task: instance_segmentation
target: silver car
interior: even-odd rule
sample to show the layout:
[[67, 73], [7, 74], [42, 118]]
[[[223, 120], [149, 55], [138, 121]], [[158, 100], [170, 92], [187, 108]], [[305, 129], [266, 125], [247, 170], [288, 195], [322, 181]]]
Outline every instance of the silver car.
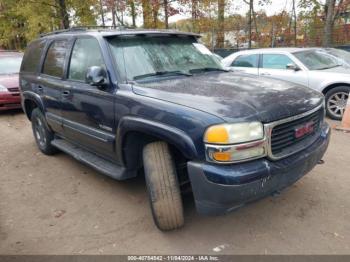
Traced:
[[270, 77], [285, 80], [306, 86], [319, 91], [325, 95], [326, 99], [326, 108], [327, 114], [331, 119], [341, 120], [344, 113], [347, 101], [350, 91], [350, 69], [342, 65], [338, 59], [333, 56], [315, 48], [274, 48], [272, 49], [258, 49], [242, 51], [233, 54], [223, 59], [222, 62], [224, 66], [234, 71], [262, 76]]

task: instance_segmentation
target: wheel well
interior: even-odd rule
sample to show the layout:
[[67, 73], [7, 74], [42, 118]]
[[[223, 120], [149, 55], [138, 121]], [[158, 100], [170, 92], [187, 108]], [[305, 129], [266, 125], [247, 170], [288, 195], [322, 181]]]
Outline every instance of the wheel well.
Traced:
[[[126, 134], [124, 138], [122, 153], [123, 151], [123, 159], [125, 164], [128, 168], [137, 169], [141, 169], [143, 166], [143, 161], [142, 156], [143, 148], [146, 144], [157, 141], [163, 141], [162, 139], [157, 137], [140, 132], [136, 131], [131, 131]], [[166, 141], [168, 144], [172, 154], [175, 161], [178, 177], [180, 185], [184, 184], [189, 181], [187, 173], [187, 161], [190, 159], [186, 159], [179, 149], [175, 146]]]
[[346, 86], [350, 87], [350, 84], [342, 83], [335, 83], [337, 84], [333, 84], [329, 86], [324, 89], [323, 90], [322, 92], [325, 96], [327, 92], [336, 87], [341, 86]]
[[29, 120], [31, 120], [31, 115], [33, 110], [39, 106], [32, 100], [28, 99], [27, 98], [24, 102], [25, 112]]

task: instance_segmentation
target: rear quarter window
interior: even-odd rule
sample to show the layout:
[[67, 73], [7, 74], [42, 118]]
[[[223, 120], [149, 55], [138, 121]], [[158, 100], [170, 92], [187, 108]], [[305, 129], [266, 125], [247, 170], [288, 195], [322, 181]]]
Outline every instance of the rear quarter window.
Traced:
[[42, 73], [48, 75], [60, 78], [63, 77], [64, 69], [64, 65], [67, 54], [68, 42], [67, 40], [56, 40], [51, 43], [46, 55], [45, 59]]
[[25, 52], [20, 70], [24, 72], [30, 72], [34, 73], [37, 72], [39, 65], [42, 53], [45, 46], [46, 41], [44, 40], [39, 40], [32, 42], [27, 48]]

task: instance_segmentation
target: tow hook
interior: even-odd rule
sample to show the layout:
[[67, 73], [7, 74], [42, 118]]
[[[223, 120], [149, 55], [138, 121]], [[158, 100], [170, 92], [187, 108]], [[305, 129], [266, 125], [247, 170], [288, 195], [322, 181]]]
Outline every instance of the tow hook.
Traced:
[[319, 160], [317, 164], [321, 165], [325, 163], [325, 161], [321, 159], [322, 160]]

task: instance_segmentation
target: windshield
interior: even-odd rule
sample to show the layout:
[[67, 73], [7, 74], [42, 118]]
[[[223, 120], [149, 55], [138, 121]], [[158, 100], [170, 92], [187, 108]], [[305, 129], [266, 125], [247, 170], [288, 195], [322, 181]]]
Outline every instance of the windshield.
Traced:
[[22, 59], [22, 57], [13, 57], [7, 56], [9, 57], [0, 57], [0, 74], [12, 74], [19, 73], [20, 68]]
[[321, 70], [328, 69], [336, 67], [340, 65], [340, 62], [334, 57], [325, 53], [320, 51], [313, 50], [311, 51], [303, 51], [294, 53], [295, 56], [310, 70]]
[[206, 71], [223, 70], [221, 64], [214, 58], [212, 53], [203, 45], [197, 43], [195, 39], [191, 37], [161, 37], [139, 36], [131, 37], [115, 37], [109, 40], [112, 52], [119, 69], [125, 69], [125, 73], [128, 80], [133, 80], [148, 77], [160, 77], [168, 74], [177, 75], [190, 75], [195, 72]]
[[344, 51], [345, 50], [335, 49], [327, 49], [326, 52], [327, 52], [332, 55], [333, 55], [338, 58], [342, 61], [342, 60], [346, 62], [349, 66], [350, 64], [350, 52]]

